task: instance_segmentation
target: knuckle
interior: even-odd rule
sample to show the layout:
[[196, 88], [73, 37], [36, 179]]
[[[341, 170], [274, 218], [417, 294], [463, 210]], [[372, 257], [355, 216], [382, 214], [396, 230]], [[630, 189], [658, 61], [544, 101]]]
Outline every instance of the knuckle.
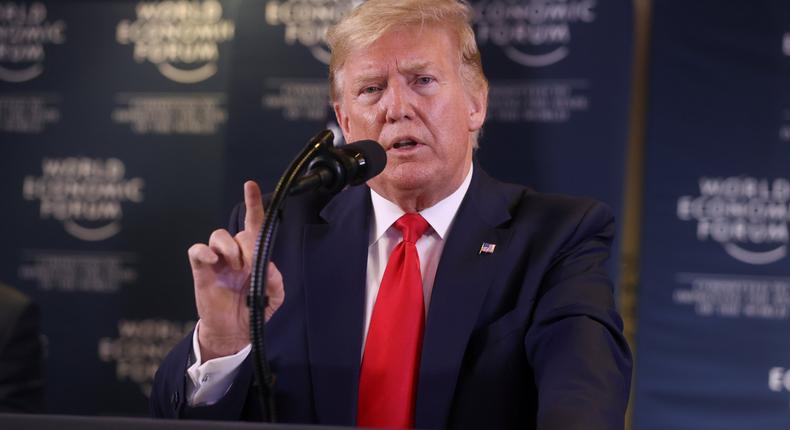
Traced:
[[209, 242], [213, 244], [222, 241], [229, 233], [224, 229], [215, 229], [211, 234], [209, 240]]
[[278, 281], [282, 279], [282, 276], [280, 272], [275, 267], [273, 270], [269, 270], [269, 277], [273, 280], [274, 280]]
[[194, 259], [198, 257], [203, 246], [205, 246], [206, 245], [200, 243], [196, 243], [191, 246], [187, 251], [188, 256], [192, 259]]

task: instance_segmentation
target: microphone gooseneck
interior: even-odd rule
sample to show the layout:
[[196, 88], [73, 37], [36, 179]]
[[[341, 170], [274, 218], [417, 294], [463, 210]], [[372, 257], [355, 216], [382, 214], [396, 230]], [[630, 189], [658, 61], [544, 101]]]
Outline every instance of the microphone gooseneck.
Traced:
[[[386, 165], [386, 154], [379, 144], [370, 140], [363, 141], [334, 148], [332, 144], [334, 136], [330, 130], [324, 130], [313, 137], [285, 171], [278, 182], [266, 213], [264, 223], [257, 237], [248, 298], [248, 305], [250, 309], [250, 338], [252, 346], [254, 373], [263, 420], [276, 423], [277, 419], [274, 391], [275, 376], [272, 372], [265, 354], [264, 329], [265, 324], [264, 309], [269, 301], [265, 293], [268, 264], [272, 256], [277, 229], [282, 215], [283, 202], [288, 196], [319, 188], [336, 194], [347, 186], [361, 184], [380, 173]], [[313, 160], [315, 162], [307, 175], [303, 174]]]

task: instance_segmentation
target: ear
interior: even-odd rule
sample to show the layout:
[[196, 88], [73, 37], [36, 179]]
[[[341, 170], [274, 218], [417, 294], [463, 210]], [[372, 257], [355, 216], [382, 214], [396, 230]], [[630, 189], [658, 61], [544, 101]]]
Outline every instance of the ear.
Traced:
[[487, 91], [480, 90], [470, 91], [467, 96], [469, 113], [468, 122], [469, 131], [472, 132], [479, 130], [485, 121], [487, 110]]
[[337, 122], [340, 127], [344, 137], [348, 138], [350, 134], [348, 116], [342, 106], [339, 102], [334, 102], [332, 103]]

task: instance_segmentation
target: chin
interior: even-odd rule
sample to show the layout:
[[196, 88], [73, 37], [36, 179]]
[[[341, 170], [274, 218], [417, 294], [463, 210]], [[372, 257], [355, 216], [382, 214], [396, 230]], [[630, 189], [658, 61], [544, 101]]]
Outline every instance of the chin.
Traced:
[[368, 182], [372, 187], [392, 190], [409, 191], [421, 190], [429, 186], [435, 180], [434, 176], [436, 172], [430, 173], [430, 169], [420, 168], [416, 168], [416, 166], [401, 165], [391, 169], [389, 167], [380, 175]]
[[406, 163], [398, 166], [389, 172], [385, 171], [387, 181], [393, 185], [397, 185], [401, 188], [408, 189], [417, 189], [428, 185], [436, 180], [436, 176], [440, 173], [440, 169], [436, 168], [438, 166], [427, 166], [420, 163]]

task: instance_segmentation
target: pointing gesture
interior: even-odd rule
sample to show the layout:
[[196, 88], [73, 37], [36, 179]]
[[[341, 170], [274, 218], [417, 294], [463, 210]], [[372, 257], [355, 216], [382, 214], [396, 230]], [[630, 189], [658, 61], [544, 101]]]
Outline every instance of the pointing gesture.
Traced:
[[[211, 235], [207, 245], [201, 243], [193, 245], [188, 252], [194, 283], [196, 303], [200, 319], [198, 336], [202, 362], [213, 358], [235, 354], [249, 343], [249, 309], [246, 303], [257, 236], [264, 222], [265, 214], [259, 187], [254, 181], [247, 181], [244, 185], [244, 193], [246, 210], [244, 229], [234, 236], [224, 229], [215, 230]], [[282, 276], [272, 262], [267, 269], [266, 294], [270, 297], [265, 311], [267, 321], [284, 301], [284, 292]]]

